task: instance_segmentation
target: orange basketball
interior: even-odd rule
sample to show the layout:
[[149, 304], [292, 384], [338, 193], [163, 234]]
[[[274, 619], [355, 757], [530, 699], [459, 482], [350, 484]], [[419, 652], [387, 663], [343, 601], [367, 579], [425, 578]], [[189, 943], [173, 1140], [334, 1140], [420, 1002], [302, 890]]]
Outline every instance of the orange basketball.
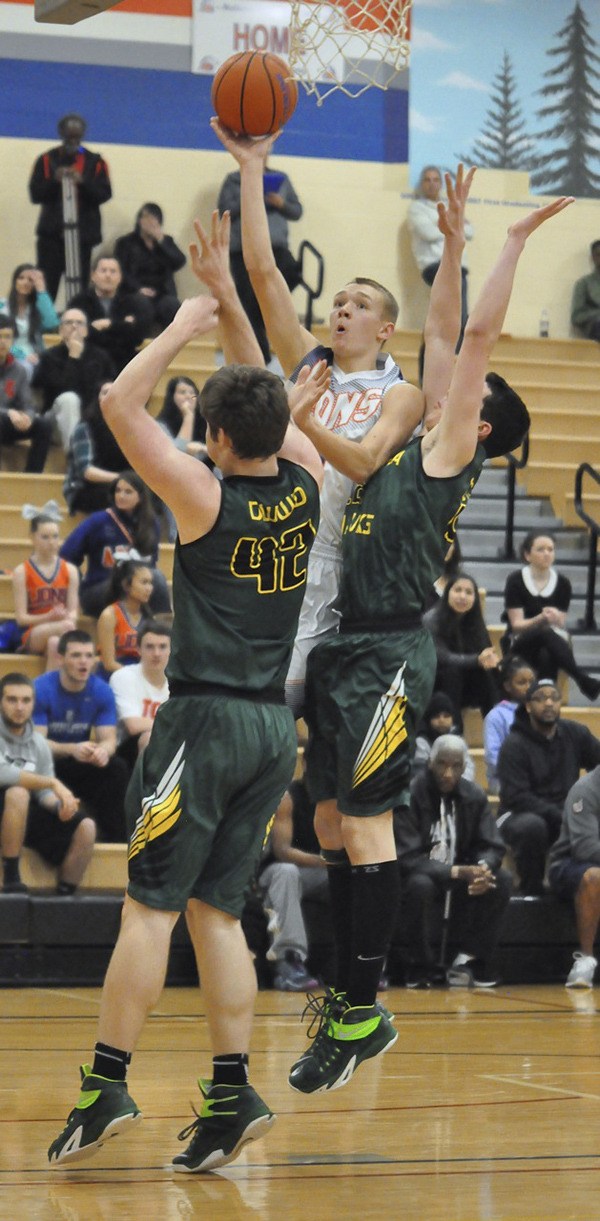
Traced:
[[290, 69], [285, 61], [271, 52], [250, 51], [235, 54], [225, 61], [216, 72], [212, 87], [211, 98], [216, 114], [223, 125], [236, 133], [251, 136], [263, 136], [271, 134], [288, 122], [294, 112], [298, 98], [297, 84], [290, 77]]

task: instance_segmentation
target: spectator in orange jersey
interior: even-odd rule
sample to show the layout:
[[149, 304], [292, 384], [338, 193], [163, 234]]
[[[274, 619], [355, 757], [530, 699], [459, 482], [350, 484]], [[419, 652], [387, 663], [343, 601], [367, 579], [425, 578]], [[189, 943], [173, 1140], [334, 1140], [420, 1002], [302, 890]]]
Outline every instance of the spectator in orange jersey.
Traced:
[[140, 651], [138, 641], [138, 631], [149, 614], [148, 605], [153, 589], [152, 570], [141, 561], [127, 560], [114, 568], [111, 589], [112, 599], [98, 619], [97, 641], [101, 664], [96, 673], [108, 681], [110, 675], [125, 666], [140, 662]]
[[60, 538], [56, 515], [42, 511], [31, 519], [32, 553], [28, 560], [17, 566], [13, 574], [13, 590], [16, 622], [24, 630], [21, 642], [21, 651], [45, 656], [47, 671], [58, 667], [58, 642], [62, 633], [75, 629], [78, 611], [79, 573], [74, 565], [59, 557]]

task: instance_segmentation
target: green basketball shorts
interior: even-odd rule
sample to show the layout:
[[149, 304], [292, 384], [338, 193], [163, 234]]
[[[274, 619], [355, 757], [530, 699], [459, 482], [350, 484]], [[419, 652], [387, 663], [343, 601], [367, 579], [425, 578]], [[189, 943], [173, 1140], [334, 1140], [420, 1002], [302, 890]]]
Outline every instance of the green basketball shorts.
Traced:
[[342, 813], [358, 816], [374, 816], [407, 801], [411, 762], [418, 725], [433, 689], [437, 659], [430, 633], [420, 628], [397, 633], [345, 633], [314, 648], [308, 661], [305, 717], [310, 735], [306, 755], [308, 788], [314, 802], [336, 799]]
[[128, 855], [129, 895], [141, 903], [161, 910], [184, 911], [190, 898], [196, 898], [237, 918], [242, 914], [246, 889], [255, 871], [271, 819], [293, 774], [296, 760], [297, 741], [292, 713], [283, 705], [266, 704], [222, 695], [205, 694], [172, 698], [159, 709], [148, 746], [137, 763], [127, 792], [126, 811], [130, 833]]

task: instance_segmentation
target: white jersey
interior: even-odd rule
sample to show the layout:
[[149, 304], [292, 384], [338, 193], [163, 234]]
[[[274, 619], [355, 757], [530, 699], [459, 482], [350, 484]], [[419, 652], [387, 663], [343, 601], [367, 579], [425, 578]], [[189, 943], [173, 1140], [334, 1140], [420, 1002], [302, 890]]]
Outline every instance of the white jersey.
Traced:
[[[330, 388], [322, 395], [314, 411], [315, 418], [325, 427], [351, 440], [359, 440], [368, 433], [379, 419], [384, 395], [392, 385], [402, 380], [400, 370], [389, 354], [381, 367], [346, 374], [334, 363], [332, 367]], [[341, 543], [341, 522], [352, 487], [353, 481], [326, 463], [321, 495], [321, 515], [319, 528], [313, 550], [321, 554], [338, 555]]]
[[[304, 695], [304, 681], [307, 659], [312, 647], [338, 631], [339, 615], [335, 608], [341, 572], [341, 522], [354, 481], [326, 463], [321, 495], [321, 513], [319, 529], [309, 557], [306, 588], [286, 688], [286, 701], [296, 716], [301, 714]], [[383, 398], [390, 386], [403, 381], [399, 368], [388, 354], [377, 368], [345, 374], [333, 363], [330, 388], [321, 396], [314, 413], [321, 425], [357, 442], [368, 433], [380, 417]]]
[[161, 687], [154, 686], [144, 676], [141, 663], [125, 666], [111, 674], [110, 685], [115, 697], [118, 719], [118, 738], [120, 742], [128, 736], [123, 724], [125, 719], [142, 717], [154, 719], [159, 708], [169, 697], [169, 689], [166, 677]]

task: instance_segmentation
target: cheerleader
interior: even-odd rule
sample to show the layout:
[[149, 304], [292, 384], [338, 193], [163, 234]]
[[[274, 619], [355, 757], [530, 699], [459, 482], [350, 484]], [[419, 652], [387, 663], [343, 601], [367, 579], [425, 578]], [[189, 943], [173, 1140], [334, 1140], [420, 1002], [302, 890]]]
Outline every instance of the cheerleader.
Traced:
[[46, 670], [57, 669], [59, 662], [57, 649], [59, 637], [65, 632], [75, 629], [77, 625], [79, 576], [77, 568], [71, 563], [59, 558], [60, 538], [56, 518], [42, 511], [32, 518], [30, 530], [33, 550], [29, 559], [15, 569], [13, 575], [13, 591], [16, 623], [24, 630], [19, 651], [46, 656]]

